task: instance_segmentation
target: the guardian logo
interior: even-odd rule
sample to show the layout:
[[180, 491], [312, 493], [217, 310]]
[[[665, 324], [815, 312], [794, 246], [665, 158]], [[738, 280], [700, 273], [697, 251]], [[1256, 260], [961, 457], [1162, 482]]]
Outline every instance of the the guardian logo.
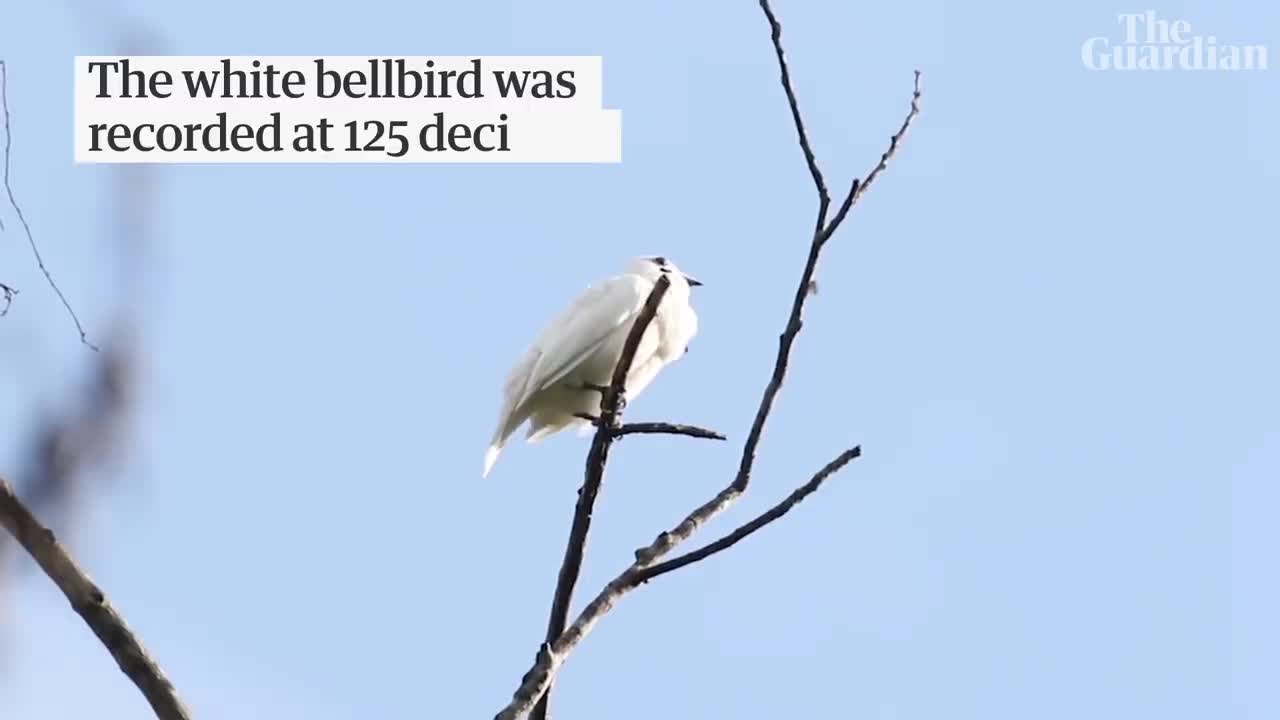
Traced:
[[1123, 32], [1119, 40], [1103, 36], [1089, 38], [1081, 45], [1081, 61], [1088, 70], [1148, 71], [1201, 70], [1236, 71], [1268, 69], [1268, 54], [1266, 45], [1234, 45], [1220, 42], [1215, 36], [1193, 34], [1190, 23], [1184, 20], [1169, 21], [1158, 17], [1154, 9], [1140, 13], [1127, 13], [1116, 16]]

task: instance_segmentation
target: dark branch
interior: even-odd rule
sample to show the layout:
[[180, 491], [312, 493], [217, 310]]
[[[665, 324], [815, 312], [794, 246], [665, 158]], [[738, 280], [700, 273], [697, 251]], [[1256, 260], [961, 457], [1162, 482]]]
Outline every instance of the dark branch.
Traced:
[[24, 547], [45, 573], [65, 595], [73, 608], [83, 619], [111, 654], [121, 669], [141, 691], [160, 720], [190, 720], [190, 714], [171, 683], [103, 593], [74, 561], [49, 529], [43, 526], [17, 497], [8, 482], [0, 477], [0, 524]]
[[3, 308], [0, 308], [0, 317], [4, 317], [9, 311], [13, 298], [19, 291], [3, 283], [0, 283], [0, 298], [4, 303]]
[[[78, 316], [47, 268], [36, 243], [28, 222], [16, 200], [10, 181], [10, 168], [12, 137], [9, 108], [7, 102], [7, 69], [4, 61], [0, 59], [0, 109], [3, 113], [5, 134], [5, 143], [3, 169], [3, 183], [9, 203], [21, 224], [38, 267], [73, 321], [83, 344], [95, 351], [100, 348], [90, 342]], [[12, 297], [11, 292], [5, 292], [6, 308]], [[4, 225], [0, 222], [0, 230], [4, 230]]]
[[662, 434], [683, 435], [702, 439], [727, 440], [726, 436], [716, 431], [696, 426], [661, 422], [643, 422], [639, 423], [626, 423], [617, 428], [613, 434], [617, 438], [632, 434]]
[[814, 180], [819, 197], [819, 208], [815, 224], [814, 236], [803, 272], [793, 300], [789, 318], [780, 337], [774, 368], [761, 400], [754, 420], [745, 442], [738, 472], [730, 488], [738, 493], [745, 491], [749, 484], [757, 446], [777, 394], [784, 380], [793, 343], [802, 327], [803, 307], [808, 297], [820, 252], [826, 236], [830, 234], [824, 224], [830, 200], [826, 185], [813, 154], [794, 92], [791, 87], [789, 69], [781, 43], [781, 27], [767, 0], [759, 0], [771, 30], [771, 37], [778, 63], [780, 76], [795, 125], [799, 143]]
[[[625, 423], [614, 428], [612, 434], [615, 439], [632, 434], [663, 434], [682, 435], [704, 439], [727, 440], [726, 436], [716, 431], [696, 426], [662, 422], [641, 422], [637, 423]], [[599, 417], [584, 413], [575, 413], [575, 417], [588, 421], [594, 426], [599, 427], [602, 422]]]
[[654, 578], [697, 562], [727, 549], [781, 517], [819, 488], [827, 478], [861, 455], [860, 446], [856, 446], [844, 452], [825, 466], [806, 483], [795, 490], [785, 499], [767, 511], [718, 540], [698, 549], [639, 570], [630, 577], [634, 585], [643, 584]]
[[850, 190], [831, 222], [821, 233], [821, 239], [824, 243], [835, 231], [843, 221], [855, 202], [875, 180], [893, 157], [915, 118], [920, 114], [920, 102], [922, 95], [920, 83], [922, 73], [917, 70], [914, 74], [913, 91], [909, 110], [898, 131], [890, 137], [890, 144], [875, 167], [861, 180], [855, 179]]
[[[553, 642], [544, 642], [537, 653], [533, 666], [525, 674], [510, 703], [495, 716], [495, 720], [516, 720], [524, 715], [550, 686], [555, 675], [567, 657], [583, 640], [599, 620], [613, 608], [622, 597], [642, 584], [641, 573], [674, 548], [692, 536], [700, 526], [729, 507], [738, 495], [730, 488], [726, 488], [671, 529], [660, 533], [652, 543], [636, 551], [634, 562], [610, 582], [584, 608], [569, 627]], [[856, 448], [847, 452], [828, 465], [814, 480], [793, 494], [804, 493], [778, 513], [779, 517], [820, 485], [821, 481], [851, 460], [860, 451]]]
[[820, 203], [819, 222], [820, 228], [830, 201], [829, 192], [810, 142], [803, 120], [798, 101], [791, 82], [789, 68], [781, 42], [781, 26], [766, 0], [760, 0], [760, 6], [764, 13], [771, 29], [771, 38], [777, 59], [780, 73], [780, 82], [783, 87], [795, 127], [798, 141], [819, 196]]
[[[610, 448], [616, 437], [626, 380], [644, 332], [655, 317], [660, 303], [671, 283], [664, 274], [655, 284], [628, 334], [613, 373], [610, 384], [602, 394], [599, 419], [586, 463], [584, 484], [580, 490], [569, 538], [553, 599], [545, 642], [551, 644], [562, 634], [568, 621], [569, 607], [582, 564], [593, 508], [602, 482]], [[546, 720], [550, 687], [549, 683], [530, 717], [536, 720]]]

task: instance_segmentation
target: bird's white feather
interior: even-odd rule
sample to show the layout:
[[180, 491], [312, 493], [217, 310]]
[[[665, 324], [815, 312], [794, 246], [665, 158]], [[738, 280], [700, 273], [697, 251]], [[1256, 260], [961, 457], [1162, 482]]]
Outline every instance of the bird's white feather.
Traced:
[[523, 400], [535, 391], [542, 390], [559, 381], [578, 367], [624, 326], [629, 327], [641, 308], [653, 284], [636, 275], [621, 275], [587, 289], [542, 335], [534, 344], [539, 350], [539, 357], [531, 373]]

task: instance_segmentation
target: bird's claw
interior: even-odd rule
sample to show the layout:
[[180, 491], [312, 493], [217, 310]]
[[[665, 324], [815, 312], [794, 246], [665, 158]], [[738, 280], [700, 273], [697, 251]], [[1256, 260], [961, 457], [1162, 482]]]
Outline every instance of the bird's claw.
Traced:
[[[601, 404], [603, 410], [604, 399], [611, 389], [609, 385], [602, 385], [584, 382], [576, 386], [579, 390], [587, 390], [596, 392], [601, 394]], [[627, 405], [627, 400], [624, 391], [620, 391], [617, 396], [616, 405], [618, 411], [625, 409]]]

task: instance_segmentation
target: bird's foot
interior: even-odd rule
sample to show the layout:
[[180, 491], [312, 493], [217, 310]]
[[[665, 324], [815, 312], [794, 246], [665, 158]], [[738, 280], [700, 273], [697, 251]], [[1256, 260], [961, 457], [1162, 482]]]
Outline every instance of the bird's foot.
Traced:
[[594, 426], [599, 426], [601, 421], [599, 417], [586, 413], [574, 413], [575, 417], [586, 421], [590, 423]]
[[[594, 391], [601, 394], [601, 403], [603, 407], [604, 398], [610, 390], [610, 386], [584, 382], [576, 386], [578, 389]], [[627, 407], [627, 400], [624, 392], [619, 392], [617, 399], [617, 410], [621, 411]]]

